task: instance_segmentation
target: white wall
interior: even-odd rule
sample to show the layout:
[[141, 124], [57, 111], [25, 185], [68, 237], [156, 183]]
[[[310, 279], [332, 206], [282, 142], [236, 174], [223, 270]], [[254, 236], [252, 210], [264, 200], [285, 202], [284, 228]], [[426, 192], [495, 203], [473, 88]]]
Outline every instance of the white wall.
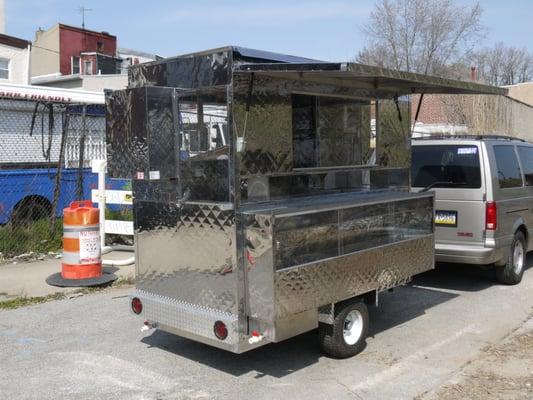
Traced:
[[83, 81], [83, 89], [91, 91], [104, 91], [105, 89], [116, 90], [125, 89], [128, 84], [128, 79], [127, 75], [113, 74], [104, 74], [101, 75], [84, 76]]
[[520, 101], [529, 105], [533, 107], [533, 82], [528, 82], [510, 86], [505, 86], [509, 91], [508, 96], [516, 100]]
[[0, 83], [4, 83], [27, 84], [29, 81], [28, 71], [29, 73], [29, 52], [27, 48], [23, 49], [0, 44], [0, 58], [9, 59], [9, 79], [0, 79]]
[[95, 92], [102, 92], [107, 89], [114, 90], [126, 89], [128, 83], [128, 76], [120, 74], [105, 74], [101, 75], [73, 75], [66, 77], [52, 77], [48, 79], [45, 77], [34, 77], [32, 80], [32, 84], [42, 86], [69, 89], [78, 89]]

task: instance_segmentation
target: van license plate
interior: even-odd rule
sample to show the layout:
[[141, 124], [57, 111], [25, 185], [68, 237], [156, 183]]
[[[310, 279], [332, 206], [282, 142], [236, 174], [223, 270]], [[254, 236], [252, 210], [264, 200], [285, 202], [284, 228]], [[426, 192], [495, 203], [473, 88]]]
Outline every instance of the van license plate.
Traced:
[[438, 226], [457, 227], [457, 211], [436, 210], [435, 215], [435, 225]]

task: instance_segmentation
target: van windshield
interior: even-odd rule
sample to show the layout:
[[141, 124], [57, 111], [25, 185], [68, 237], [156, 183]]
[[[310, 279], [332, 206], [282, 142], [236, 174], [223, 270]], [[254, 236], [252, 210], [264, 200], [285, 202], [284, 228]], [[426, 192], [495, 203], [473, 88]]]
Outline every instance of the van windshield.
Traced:
[[478, 147], [473, 145], [422, 145], [420, 146], [412, 146], [411, 182], [413, 187], [446, 187], [477, 188], [481, 188], [481, 177], [479, 155]]

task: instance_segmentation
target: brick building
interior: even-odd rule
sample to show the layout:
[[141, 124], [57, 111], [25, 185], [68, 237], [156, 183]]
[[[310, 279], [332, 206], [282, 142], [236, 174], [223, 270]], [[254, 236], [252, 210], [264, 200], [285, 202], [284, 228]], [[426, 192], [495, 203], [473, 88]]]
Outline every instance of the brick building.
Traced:
[[122, 60], [117, 57], [117, 37], [106, 32], [100, 32], [84, 29], [63, 24], [57, 24], [46, 31], [41, 29], [37, 31], [31, 54], [32, 59], [31, 74], [33, 84], [66, 88], [79, 88], [91, 90], [116, 89], [125, 87], [128, 79], [121, 75]]

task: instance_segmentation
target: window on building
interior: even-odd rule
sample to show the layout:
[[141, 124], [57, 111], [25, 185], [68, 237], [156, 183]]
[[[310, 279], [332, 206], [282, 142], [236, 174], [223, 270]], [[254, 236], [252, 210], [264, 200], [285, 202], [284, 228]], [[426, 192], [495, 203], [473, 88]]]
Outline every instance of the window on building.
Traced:
[[9, 79], [9, 60], [7, 59], [0, 58], [0, 79]]
[[71, 56], [71, 68], [72, 74], [79, 74], [80, 72], [80, 57], [73, 56], [72, 58]]
[[97, 52], [102, 53], [104, 52], [104, 43], [101, 41], [97, 41]]
[[494, 146], [494, 149], [497, 167], [497, 171], [500, 188], [522, 187], [522, 181], [521, 172], [514, 146]]
[[519, 146], [518, 150], [524, 173], [525, 178], [525, 182], [527, 186], [533, 186], [533, 147]]
[[89, 75], [93, 74], [92, 61], [90, 60], [85, 60], [83, 63], [83, 72], [85, 75]]

